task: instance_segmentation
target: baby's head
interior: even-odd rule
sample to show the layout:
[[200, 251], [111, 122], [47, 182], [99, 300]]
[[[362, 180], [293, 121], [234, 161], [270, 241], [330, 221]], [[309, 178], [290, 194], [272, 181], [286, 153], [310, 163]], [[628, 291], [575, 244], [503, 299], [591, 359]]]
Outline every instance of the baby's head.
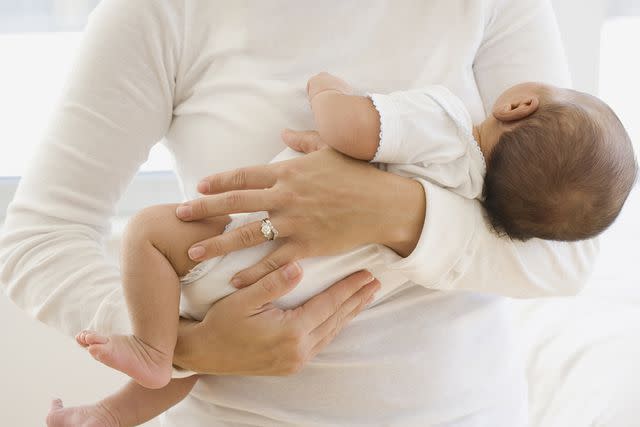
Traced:
[[635, 182], [638, 170], [629, 136], [615, 113], [604, 103], [597, 98], [580, 92], [534, 83], [525, 83], [511, 88], [502, 94], [495, 104], [493, 113], [479, 128], [477, 136], [487, 162], [487, 171], [484, 190], [484, 204], [493, 227], [499, 232], [519, 241], [534, 237], [553, 240], [574, 241], [592, 237], [604, 231], [617, 217]]

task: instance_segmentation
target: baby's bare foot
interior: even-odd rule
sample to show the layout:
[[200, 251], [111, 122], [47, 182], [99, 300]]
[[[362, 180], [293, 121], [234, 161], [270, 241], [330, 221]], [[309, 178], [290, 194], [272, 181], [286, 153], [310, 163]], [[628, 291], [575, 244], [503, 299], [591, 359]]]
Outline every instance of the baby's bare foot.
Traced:
[[75, 337], [78, 343], [87, 349], [94, 358], [104, 364], [128, 375], [142, 386], [153, 389], [161, 388], [167, 385], [171, 378], [172, 364], [172, 356], [154, 348], [132, 335], [117, 335], [106, 337], [91, 331], [83, 331]]
[[117, 418], [104, 406], [99, 404], [86, 406], [76, 407], [64, 408], [61, 400], [57, 399], [52, 402], [49, 414], [46, 419], [47, 427], [119, 427], [120, 424]]

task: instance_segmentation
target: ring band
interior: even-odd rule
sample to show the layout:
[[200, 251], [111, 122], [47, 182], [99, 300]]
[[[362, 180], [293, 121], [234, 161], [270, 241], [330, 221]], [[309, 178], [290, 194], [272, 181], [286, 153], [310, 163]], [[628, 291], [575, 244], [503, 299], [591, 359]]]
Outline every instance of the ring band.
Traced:
[[261, 231], [263, 235], [267, 241], [271, 241], [276, 239], [278, 235], [278, 230], [274, 227], [269, 218], [266, 218], [262, 220], [261, 225]]

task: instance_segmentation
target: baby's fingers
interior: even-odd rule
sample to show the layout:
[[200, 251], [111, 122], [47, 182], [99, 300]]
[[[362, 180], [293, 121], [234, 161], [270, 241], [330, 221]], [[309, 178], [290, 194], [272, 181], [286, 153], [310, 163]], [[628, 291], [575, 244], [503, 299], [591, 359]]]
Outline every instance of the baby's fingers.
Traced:
[[299, 152], [310, 153], [328, 146], [321, 140], [319, 133], [313, 130], [303, 131], [296, 131], [289, 129], [284, 129], [281, 134], [281, 137], [284, 143], [294, 150]]

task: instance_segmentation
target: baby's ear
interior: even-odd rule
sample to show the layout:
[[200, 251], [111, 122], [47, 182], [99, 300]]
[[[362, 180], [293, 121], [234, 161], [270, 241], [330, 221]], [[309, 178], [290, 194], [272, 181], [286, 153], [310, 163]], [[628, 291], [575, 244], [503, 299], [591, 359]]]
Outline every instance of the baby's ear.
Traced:
[[541, 101], [537, 95], [528, 95], [528, 96], [495, 106], [492, 113], [497, 120], [504, 122], [512, 122], [524, 119], [535, 113], [538, 109]]

